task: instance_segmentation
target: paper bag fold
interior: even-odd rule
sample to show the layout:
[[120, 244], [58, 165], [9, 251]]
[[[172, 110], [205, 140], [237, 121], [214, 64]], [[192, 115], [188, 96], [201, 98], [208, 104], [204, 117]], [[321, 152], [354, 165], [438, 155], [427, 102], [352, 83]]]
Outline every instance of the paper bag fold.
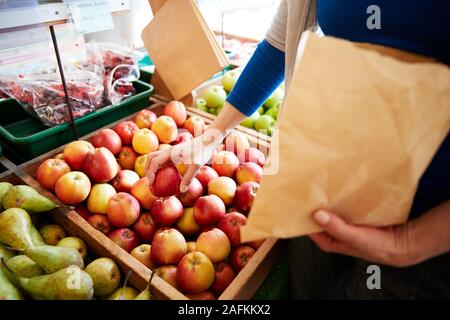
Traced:
[[319, 38], [306, 31], [303, 36], [293, 76], [279, 119], [279, 127], [274, 140], [279, 140], [279, 148], [271, 148], [271, 158], [278, 151], [279, 169], [277, 175], [265, 175], [249, 216], [247, 225], [241, 229], [242, 242], [268, 237], [287, 238], [313, 233], [322, 230], [311, 218], [312, 213], [319, 208], [332, 209], [350, 223], [377, 226], [383, 226], [404, 223], [407, 219], [418, 182], [450, 128], [450, 69], [446, 66], [431, 62], [407, 63], [365, 48], [360, 47], [348, 41], [334, 38]]

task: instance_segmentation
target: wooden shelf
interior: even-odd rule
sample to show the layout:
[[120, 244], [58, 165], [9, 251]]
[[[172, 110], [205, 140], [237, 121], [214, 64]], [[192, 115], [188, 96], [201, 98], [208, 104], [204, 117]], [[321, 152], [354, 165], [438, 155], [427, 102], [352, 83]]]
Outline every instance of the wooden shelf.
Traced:
[[[45, 4], [34, 7], [30, 7], [14, 9], [8, 9], [0, 10], [0, 31], [3, 32], [24, 29], [37, 26], [62, 24], [67, 22], [69, 15], [69, 9], [67, 4], [63, 3], [56, 3], [54, 4]], [[109, 0], [110, 8], [112, 13], [127, 12], [130, 8], [130, 0]]]

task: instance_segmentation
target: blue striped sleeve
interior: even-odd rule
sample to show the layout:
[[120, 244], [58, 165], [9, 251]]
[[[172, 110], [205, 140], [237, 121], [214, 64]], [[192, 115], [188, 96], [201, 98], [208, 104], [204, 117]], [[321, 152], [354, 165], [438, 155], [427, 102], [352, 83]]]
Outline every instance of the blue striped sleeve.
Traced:
[[264, 39], [258, 46], [229, 95], [227, 101], [248, 117], [255, 112], [281, 83], [284, 79], [285, 65], [285, 53], [274, 47]]

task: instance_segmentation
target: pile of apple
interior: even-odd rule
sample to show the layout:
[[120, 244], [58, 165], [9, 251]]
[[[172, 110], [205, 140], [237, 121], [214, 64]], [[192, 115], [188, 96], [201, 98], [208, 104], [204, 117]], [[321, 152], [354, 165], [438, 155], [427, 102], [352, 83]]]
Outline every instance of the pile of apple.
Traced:
[[179, 194], [180, 183], [187, 166], [181, 163], [176, 165], [169, 163], [158, 169], [151, 187], [145, 175], [145, 164], [150, 153], [187, 141], [202, 133], [206, 125], [199, 116], [188, 117], [185, 107], [181, 102], [173, 101], [164, 107], [163, 115], [158, 116], [150, 110], [141, 110], [132, 121], [124, 121], [112, 129], [105, 129], [98, 132], [89, 141], [75, 141], [66, 146], [63, 153], [44, 161], [38, 168], [36, 178], [43, 187], [54, 192], [62, 203], [76, 207], [76, 211], [92, 225], [150, 269], [156, 268], [156, 272], [169, 283], [193, 299], [210, 299], [218, 297], [227, 287], [239, 271], [244, 267], [263, 241], [241, 244], [239, 226], [246, 224], [247, 216], [257, 192], [262, 174], [265, 157], [261, 151], [250, 146], [245, 135], [237, 133], [230, 134], [216, 151], [208, 164], [202, 167], [185, 193]]
[[[256, 112], [242, 122], [241, 125], [269, 135], [272, 135], [284, 96], [284, 84], [281, 84]], [[195, 102], [197, 108], [210, 114], [217, 115], [222, 109], [228, 95], [233, 88], [241, 72], [235, 70], [231, 70], [226, 72], [221, 79], [221, 85], [212, 85], [205, 89]]]

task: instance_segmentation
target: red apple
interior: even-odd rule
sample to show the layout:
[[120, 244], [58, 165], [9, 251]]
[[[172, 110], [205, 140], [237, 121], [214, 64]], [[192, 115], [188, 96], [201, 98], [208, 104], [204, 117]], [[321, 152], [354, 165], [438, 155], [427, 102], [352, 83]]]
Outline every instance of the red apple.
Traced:
[[93, 215], [92, 214], [88, 209], [85, 204], [78, 204], [75, 208], [74, 210], [83, 218], [86, 220], [88, 220], [89, 217]]
[[251, 247], [256, 250], [258, 250], [262, 245], [265, 241], [265, 239], [261, 239], [259, 240], [255, 240], [247, 243], [245, 244]]
[[147, 244], [141, 244], [133, 249], [129, 254], [135, 258], [149, 269], [153, 269], [154, 265], [152, 260], [151, 257], [151, 245]]
[[85, 157], [91, 151], [95, 149], [92, 144], [86, 141], [78, 140], [80, 141], [75, 141], [68, 144], [64, 149], [64, 161], [69, 165], [72, 170], [79, 170], [83, 169]]
[[152, 207], [153, 203], [159, 198], [155, 197], [151, 192], [147, 177], [143, 177], [139, 181], [135, 183], [131, 189], [131, 193], [139, 202], [142, 208], [149, 210]]
[[113, 186], [107, 183], [99, 183], [101, 184], [96, 184], [92, 187], [89, 195], [87, 201], [87, 207], [89, 211], [95, 214], [106, 214], [107, 210], [108, 203], [111, 197], [117, 194], [117, 193]]
[[62, 152], [57, 154], [56, 154], [54, 158], [56, 159], [63, 160], [64, 160], [64, 153]]
[[178, 132], [177, 126], [175, 122], [172, 118], [168, 116], [163, 115], [159, 117], [158, 117], [151, 127], [151, 130], [156, 134], [158, 138], [160, 143], [167, 143], [167, 144], [171, 143], [177, 138]]
[[180, 260], [186, 253], [187, 249], [187, 245], [185, 239], [181, 233], [177, 230], [172, 228], [162, 228], [155, 233], [152, 243], [152, 259], [154, 263], [158, 265], [177, 264]]
[[249, 182], [253, 181], [259, 183], [260, 183], [262, 175], [263, 175], [263, 171], [262, 167], [255, 163], [251, 162], [246, 162], [248, 163], [241, 164], [236, 171], [236, 180], [237, 180], [239, 184], [244, 184], [245, 182]]
[[226, 234], [230, 241], [233, 246], [237, 246], [241, 244], [240, 235], [240, 227], [247, 223], [247, 218], [240, 213], [236, 212], [229, 212], [225, 216], [221, 218], [218, 224], [218, 228]]
[[178, 290], [178, 286], [176, 282], [176, 277], [177, 267], [173, 265], [166, 265], [164, 266], [160, 266], [160, 267], [156, 269], [156, 274], [172, 286]]
[[183, 103], [179, 101], [170, 101], [165, 107], [163, 111], [163, 114], [170, 117], [174, 119], [175, 122], [178, 127], [181, 127], [184, 123], [186, 121], [187, 115], [186, 109]]
[[197, 116], [192, 116], [187, 119], [183, 125], [183, 128], [187, 130], [195, 137], [199, 136], [203, 133], [206, 125], [203, 119]]
[[246, 151], [245, 150], [249, 148], [249, 142], [246, 136], [242, 133], [236, 132], [234, 132], [227, 136], [225, 140], [225, 148], [226, 150], [234, 153], [237, 155], [242, 153]]
[[100, 183], [108, 182], [116, 176], [118, 172], [118, 165], [116, 160], [113, 154], [107, 148], [101, 147], [90, 151], [86, 156], [84, 166], [84, 171], [93, 182]]
[[132, 140], [132, 144], [133, 148], [137, 153], [142, 154], [148, 154], [157, 150], [159, 145], [159, 143], [158, 138], [154, 132], [149, 129], [143, 128], [145, 129], [140, 129], [137, 131], [135, 133]]
[[139, 130], [139, 128], [136, 123], [135, 123], [131, 121], [125, 121], [121, 123], [114, 127], [114, 130], [120, 137], [123, 145], [129, 145], [132, 143], [132, 139], [135, 132]]
[[199, 293], [208, 289], [214, 281], [214, 267], [212, 263], [205, 254], [198, 252], [192, 252], [185, 255], [178, 264], [176, 278], [178, 286], [184, 291], [188, 293]]
[[117, 192], [127, 192], [127, 193], [131, 192], [132, 187], [140, 180], [139, 176], [136, 172], [129, 170], [120, 170], [112, 182], [113, 187], [115, 188]]
[[113, 229], [112, 225], [111, 224], [105, 215], [101, 214], [94, 214], [87, 219], [88, 223], [92, 225], [95, 229], [105, 234], [109, 234]]
[[120, 137], [114, 130], [110, 129], [103, 129], [95, 134], [91, 139], [91, 143], [92, 143], [94, 147], [98, 148], [103, 147], [107, 148], [109, 150], [115, 155], [119, 154], [122, 148], [122, 142]]
[[232, 254], [231, 252], [230, 262], [235, 272], [237, 273], [244, 268], [244, 267], [255, 253], [254, 249], [248, 246], [244, 245], [242, 245], [233, 250]]
[[218, 196], [214, 195], [207, 195], [209, 196], [204, 196], [197, 199], [195, 203], [194, 210], [194, 218], [196, 222], [200, 225], [210, 225], [214, 224], [220, 220], [225, 214], [225, 206], [222, 200]]
[[137, 158], [139, 154], [135, 152], [133, 148], [128, 146], [123, 146], [119, 154], [118, 160], [119, 164], [123, 170], [134, 170], [135, 163]]
[[214, 263], [225, 260], [229, 256], [231, 248], [230, 246], [230, 242], [226, 234], [222, 230], [215, 228], [211, 230], [200, 234], [196, 242], [196, 250], [203, 253]]
[[[181, 218], [177, 223], [177, 227], [178, 229], [183, 235], [188, 236], [194, 235], [198, 233], [200, 228], [200, 227], [196, 222], [193, 215], [193, 209], [194, 208], [190, 207], [184, 209], [184, 212]], [[189, 247], [188, 250], [189, 252]]]
[[112, 225], [119, 227], [127, 227], [133, 224], [138, 218], [140, 213], [140, 209], [139, 202], [131, 194], [120, 192], [115, 195], [109, 199], [107, 209], [107, 216]]
[[150, 214], [148, 213], [142, 213], [136, 222], [133, 226], [134, 231], [137, 235], [141, 242], [150, 243], [152, 241], [157, 228]]
[[68, 164], [64, 160], [56, 159], [48, 159], [39, 165], [36, 175], [36, 179], [42, 186], [48, 190], [53, 191], [56, 183], [59, 178], [66, 173], [70, 172], [71, 170]]
[[76, 171], [72, 171], [65, 174], [59, 178], [55, 185], [55, 193], [59, 200], [63, 203], [67, 205], [75, 205], [79, 204], [85, 200], [88, 196], [91, 189], [91, 184], [89, 179], [84, 173]]
[[216, 299], [213, 293], [209, 291], [203, 291], [203, 292], [192, 294], [189, 293], [185, 296], [191, 300], [216, 300]]
[[153, 112], [149, 110], [145, 109], [140, 111], [135, 115], [134, 121], [140, 129], [141, 128], [146, 128], [150, 129], [152, 125], [156, 120], [157, 119], [157, 115]]
[[247, 162], [252, 162], [257, 164], [262, 167], [264, 166], [266, 159], [264, 153], [254, 147], [249, 147], [251, 148], [246, 149], [244, 153], [239, 154], [239, 158], [242, 163]]
[[198, 198], [203, 195], [204, 190], [202, 185], [197, 178], [193, 178], [193, 179], [186, 192], [181, 194], [178, 196], [180, 200], [184, 206], [193, 206]]
[[196, 175], [195, 177], [197, 178], [202, 185], [204, 190], [207, 190], [208, 186], [208, 183], [212, 180], [218, 177], [219, 177], [218, 173], [212, 168], [208, 166], [202, 166], [199, 171]]
[[210, 181], [208, 185], [208, 194], [214, 194], [220, 197], [224, 204], [228, 206], [232, 204], [234, 200], [237, 187], [235, 181], [229, 177], [222, 176], [217, 178]]
[[198, 233], [200, 234], [206, 232], [213, 230], [216, 226], [214, 225], [209, 225], [205, 226], [201, 226]]
[[137, 237], [132, 230], [125, 228], [120, 228], [122, 229], [117, 229], [111, 232], [108, 236], [109, 238], [123, 249], [129, 253], [130, 252], [136, 247], [139, 245], [138, 239]]
[[235, 273], [230, 265], [224, 262], [219, 262], [219, 263], [215, 265], [215, 276], [214, 281], [210, 289], [215, 293], [219, 295], [228, 287], [235, 277]]
[[[193, 137], [191, 133], [184, 129], [180, 129], [176, 139], [175, 140], [172, 144], [173, 145], [175, 145], [189, 141], [193, 139]], [[185, 131], [182, 131], [183, 130]]]
[[168, 197], [173, 196], [179, 193], [179, 190], [182, 179], [181, 175], [177, 168], [171, 163], [167, 163], [160, 168], [156, 171], [154, 180], [151, 189], [152, 194], [158, 197]]
[[179, 199], [173, 196], [166, 198], [160, 198], [155, 201], [151, 209], [151, 215], [153, 220], [157, 226], [163, 227], [172, 225], [176, 223], [183, 215], [183, 206]]
[[229, 151], [220, 151], [214, 156], [212, 164], [212, 168], [218, 172], [219, 176], [223, 176], [234, 177], [235, 173], [239, 166], [239, 161], [236, 155]]
[[253, 202], [260, 187], [260, 186], [257, 182], [251, 181], [250, 182], [246, 182], [242, 184], [237, 188], [235, 196], [235, 205], [236, 209], [242, 212], [247, 214], [250, 210], [252, 206]]

